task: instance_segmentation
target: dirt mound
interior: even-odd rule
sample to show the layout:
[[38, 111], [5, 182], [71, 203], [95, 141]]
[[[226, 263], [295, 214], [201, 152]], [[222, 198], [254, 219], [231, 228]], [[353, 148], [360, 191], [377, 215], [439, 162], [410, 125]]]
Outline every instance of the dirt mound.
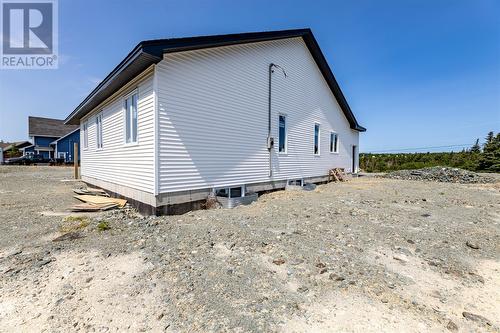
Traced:
[[495, 183], [497, 179], [473, 172], [457, 168], [441, 167], [429, 167], [431, 168], [426, 168], [414, 170], [400, 170], [389, 173], [384, 176], [386, 178], [410, 180], [418, 180], [442, 182], [461, 183], [465, 184], [476, 183], [486, 184], [487, 183]]

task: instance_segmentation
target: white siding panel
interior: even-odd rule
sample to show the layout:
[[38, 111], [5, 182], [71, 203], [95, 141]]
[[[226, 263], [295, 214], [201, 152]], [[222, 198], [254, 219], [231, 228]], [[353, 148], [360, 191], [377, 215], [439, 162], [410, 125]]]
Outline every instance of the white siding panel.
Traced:
[[[283, 40], [223, 47], [169, 54], [157, 66], [159, 121], [159, 146], [158, 179], [159, 193], [211, 187], [326, 175], [329, 168], [342, 167], [350, 172], [352, 163], [352, 145], [358, 145], [358, 132], [351, 130], [349, 124], [302, 39], [295, 38]], [[273, 74], [272, 135], [275, 139], [275, 147], [272, 152], [273, 178], [268, 177], [269, 154], [266, 145], [268, 118], [268, 67], [271, 62], [281, 65], [287, 72], [287, 79], [278, 70]], [[288, 139], [287, 154], [278, 154], [278, 113], [287, 114]], [[320, 156], [313, 155], [314, 131], [314, 122], [321, 124]], [[329, 139], [331, 129], [339, 134], [339, 153], [329, 153]]]
[[[103, 149], [97, 149], [95, 115], [100, 110], [95, 110], [93, 115], [88, 119], [89, 141], [88, 149], [82, 149], [81, 173], [82, 177], [86, 176], [148, 192], [154, 194], [155, 180], [154, 165], [155, 161], [154, 150], [155, 120], [153, 82], [152, 75], [138, 84], [137, 88], [138, 98], [138, 144], [125, 144], [125, 135], [124, 96], [121, 96], [102, 109], [103, 115], [102, 121], [103, 133]], [[83, 131], [81, 131], [81, 142], [83, 142]]]

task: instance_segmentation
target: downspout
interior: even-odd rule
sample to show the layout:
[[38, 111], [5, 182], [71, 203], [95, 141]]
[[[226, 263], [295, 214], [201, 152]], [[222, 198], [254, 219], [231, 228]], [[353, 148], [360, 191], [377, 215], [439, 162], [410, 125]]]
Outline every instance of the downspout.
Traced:
[[271, 137], [271, 123], [272, 113], [271, 106], [272, 98], [271, 100], [272, 86], [272, 79], [273, 67], [280, 68], [283, 72], [285, 79], [287, 76], [285, 70], [280, 66], [270, 62], [268, 72], [268, 89], [269, 87], [268, 96], [268, 129], [267, 144], [267, 148], [269, 152], [269, 177], [272, 177], [272, 149], [274, 145], [274, 138]]
[[272, 154], [271, 152], [274, 144], [273, 140], [274, 141], [271, 137], [271, 95], [272, 87], [271, 89], [272, 79], [272, 72], [273, 72], [272, 68], [274, 65], [272, 62], [269, 66], [269, 74], [268, 72], [269, 77], [268, 86], [269, 90], [268, 95], [268, 131], [267, 142], [267, 146], [269, 153], [269, 177], [272, 177]]

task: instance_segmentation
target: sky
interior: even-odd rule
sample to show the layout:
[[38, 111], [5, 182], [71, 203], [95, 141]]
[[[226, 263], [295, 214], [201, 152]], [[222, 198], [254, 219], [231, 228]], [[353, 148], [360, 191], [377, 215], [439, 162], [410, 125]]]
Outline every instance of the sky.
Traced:
[[368, 129], [360, 135], [360, 152], [456, 151], [473, 144], [478, 137], [483, 141], [488, 131], [500, 132], [500, 0], [466, 0], [278, 1], [165, 1], [59, 0], [59, 70], [0, 70], [0, 140], [14, 141], [27, 139], [27, 119], [29, 115], [64, 119], [88, 94], [131, 50], [139, 41], [148, 39], [302, 28], [311, 28], [359, 123]]

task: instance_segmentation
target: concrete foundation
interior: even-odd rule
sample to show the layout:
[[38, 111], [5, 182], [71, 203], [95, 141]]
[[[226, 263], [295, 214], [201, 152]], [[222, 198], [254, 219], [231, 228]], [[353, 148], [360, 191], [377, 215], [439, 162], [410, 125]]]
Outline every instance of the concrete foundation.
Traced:
[[[94, 187], [98, 187], [104, 189], [113, 197], [121, 198], [125, 199], [142, 214], [147, 215], [177, 215], [186, 213], [193, 210], [203, 209], [207, 198], [212, 191], [212, 188], [164, 193], [159, 194], [155, 196], [154, 194], [90, 177], [82, 176], [82, 180], [86, 183]], [[245, 184], [247, 191], [260, 194], [277, 190], [285, 189], [288, 180], [281, 180], [279, 181], [273, 181], [249, 184]], [[322, 176], [303, 178], [304, 183], [311, 183], [318, 184], [328, 182], [328, 176]]]

